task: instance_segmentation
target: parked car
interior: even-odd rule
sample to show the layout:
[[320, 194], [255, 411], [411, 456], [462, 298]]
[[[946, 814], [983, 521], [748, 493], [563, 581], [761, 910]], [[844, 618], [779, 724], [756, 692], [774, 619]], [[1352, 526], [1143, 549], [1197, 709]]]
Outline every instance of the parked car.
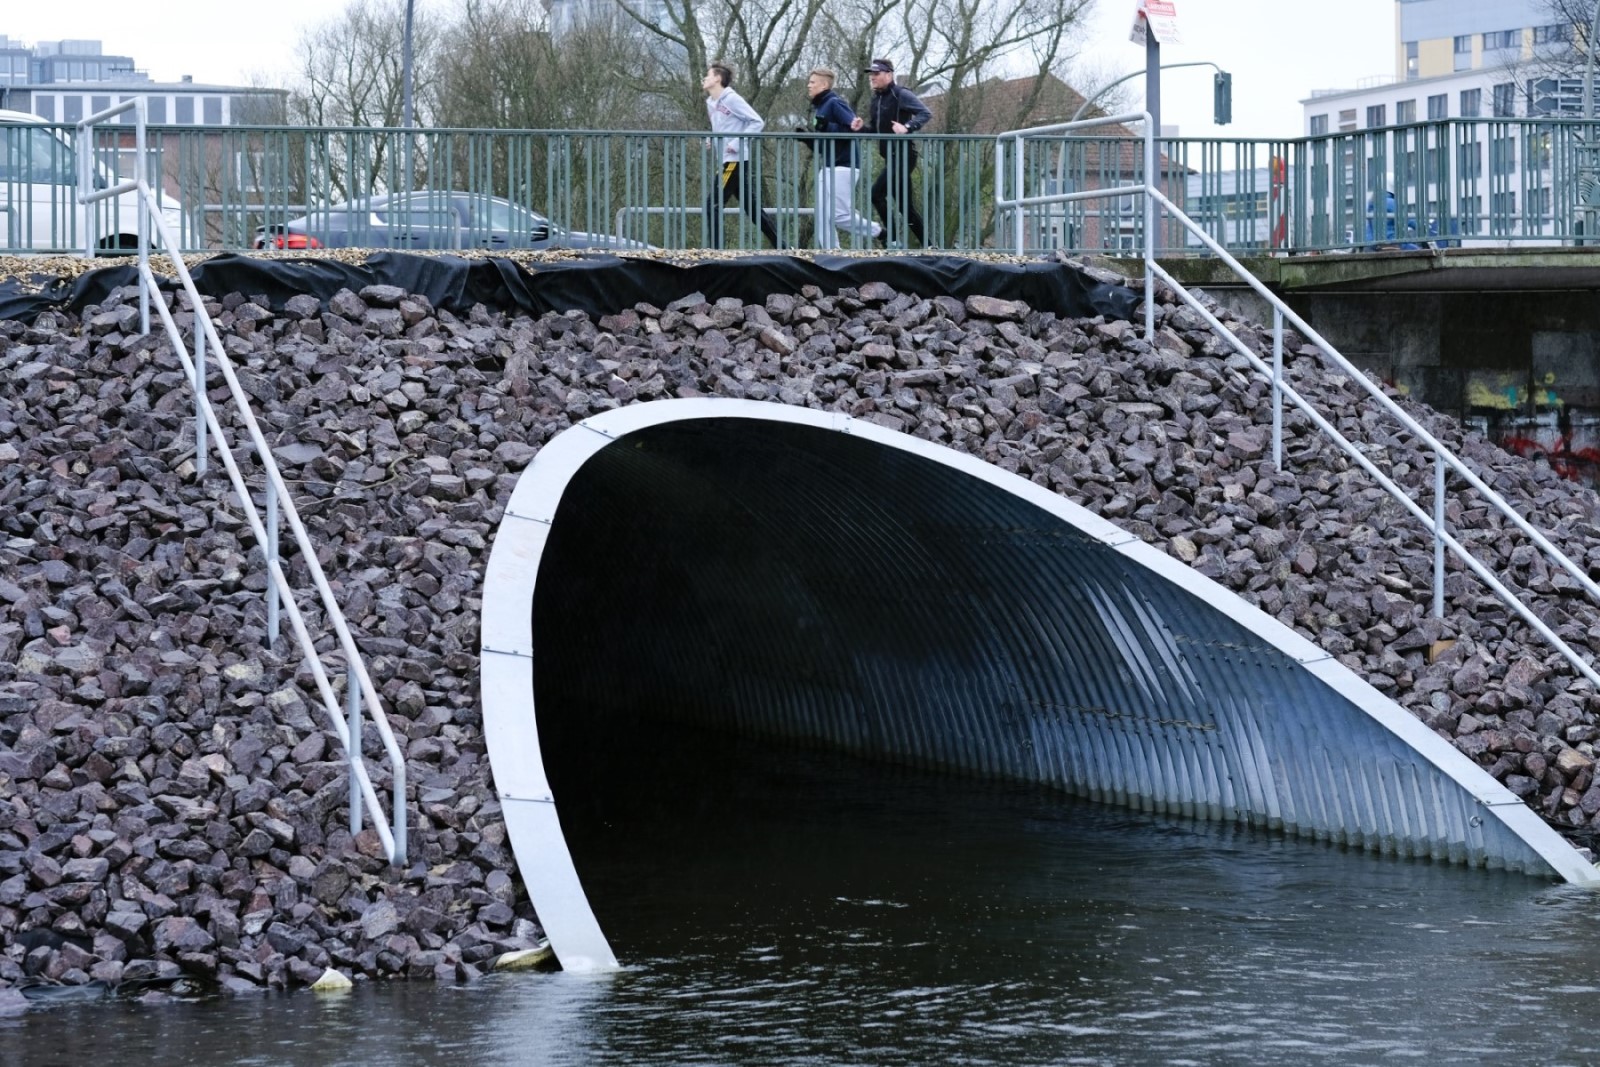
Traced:
[[[128, 192], [88, 206], [77, 203], [77, 162], [73, 146], [38, 115], [0, 109], [0, 248], [19, 250], [82, 250], [87, 225], [94, 224], [97, 248], [108, 250], [138, 249], [138, 193]], [[107, 168], [97, 162], [94, 173], [95, 188], [109, 188], [117, 180]], [[164, 219], [175, 228], [180, 217], [176, 203], [163, 206]]]
[[1442, 241], [1438, 218], [1429, 218], [1423, 226], [1415, 216], [1407, 216], [1402, 227], [1397, 224], [1397, 199], [1393, 191], [1385, 191], [1386, 211], [1383, 236], [1375, 238], [1374, 214], [1373, 205], [1369, 200], [1366, 210], [1366, 240], [1369, 248], [1412, 250], [1435, 248], [1459, 247], [1459, 222], [1451, 220], [1449, 226], [1451, 234], [1458, 236]]
[[626, 250], [645, 250], [653, 247], [640, 241], [562, 229], [542, 215], [501, 197], [458, 191], [420, 190], [402, 194], [379, 194], [366, 199], [321, 208], [283, 224], [258, 227], [253, 244], [256, 249], [343, 247], [407, 249], [482, 249], [499, 250], [560, 248]]

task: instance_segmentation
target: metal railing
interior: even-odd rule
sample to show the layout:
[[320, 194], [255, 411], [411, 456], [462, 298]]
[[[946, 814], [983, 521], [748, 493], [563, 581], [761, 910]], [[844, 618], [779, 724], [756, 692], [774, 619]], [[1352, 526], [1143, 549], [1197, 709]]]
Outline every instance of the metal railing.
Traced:
[[[1454, 119], [1315, 137], [1268, 140], [1164, 138], [1148, 161], [1144, 143], [1110, 116], [1033, 130], [1019, 155], [1024, 186], [1041, 195], [1119, 189], [1122, 196], [1034, 205], [1025, 215], [1025, 252], [1132, 252], [1142, 246], [1146, 218], [1136, 190], [1152, 183], [1225, 247], [1290, 253], [1417, 245], [1571, 244], [1580, 242], [1600, 158], [1600, 122], [1566, 119]], [[531, 232], [547, 223], [558, 245], [695, 248], [713, 243], [702, 212], [720, 179], [719, 155], [703, 131], [561, 131], [243, 127], [156, 127], [141, 148], [125, 126], [75, 133], [72, 127], [42, 126], [65, 138], [88, 136], [98, 173], [131, 175], [141, 155], [153, 188], [183, 209], [175, 223], [185, 250], [249, 249], [259, 232], [307, 220], [315, 234], [333, 205], [368, 207], [399, 191], [462, 196], [461, 247], [513, 248], [538, 244]], [[816, 243], [805, 213], [815, 207], [815, 143], [854, 143], [859, 169], [854, 210], [882, 219], [868, 192], [881, 176], [903, 174], [903, 154], [916, 148], [919, 163], [892, 193], [889, 240], [911, 245], [902, 206], [910, 204], [925, 221], [926, 247], [952, 251], [1015, 246], [1012, 218], [1000, 231], [995, 200], [996, 137], [919, 134], [912, 138], [776, 133], [751, 136], [746, 172], [763, 208], [772, 210], [784, 243], [807, 248]], [[56, 252], [72, 228], [50, 215], [51, 166], [45, 149], [28, 173], [0, 174], [0, 206], [17, 209], [12, 246]], [[371, 247], [418, 248], [364, 209], [336, 241]], [[1198, 235], [1165, 218], [1161, 255], [1211, 254]], [[726, 247], [749, 249], [768, 246], [742, 210], [726, 226]], [[102, 237], [134, 243], [130, 219], [97, 222]]]
[[[1434, 538], [1433, 610], [1436, 617], [1444, 614], [1445, 553], [1446, 549], [1599, 690], [1600, 673], [1563, 640], [1447, 529], [1445, 510], [1447, 472], [1453, 472], [1553, 562], [1573, 578], [1596, 603], [1600, 603], [1600, 586], [1437, 438], [1416, 421], [1214, 239], [1174, 201], [1150, 183], [1136, 190], [1146, 200], [1143, 249], [1146, 340], [1154, 336], [1154, 278], [1162, 280], [1251, 366], [1272, 384], [1273, 460], [1282, 469], [1282, 403], [1287, 398], [1328, 439], [1425, 527]], [[1435, 458], [1433, 511], [1424, 510], [1403, 487], [1346, 437], [1284, 378], [1282, 363], [1284, 321], [1291, 323], [1332, 365], [1344, 373]], [[1273, 362], [1269, 365], [1156, 261], [1157, 249], [1163, 231], [1156, 218], [1158, 209], [1217, 257], [1273, 308]], [[1020, 220], [1026, 211], [1121, 194], [1104, 190], [1024, 196], [1025, 150], [1029, 137], [1056, 135], [1078, 123], [1003, 134], [999, 141], [1011, 144], [1012, 195], [1006, 196], [1005, 167], [997, 167], [996, 204], [1009, 217], [1017, 253], [1025, 251], [1025, 227]], [[1123, 115], [1112, 121], [1141, 121], [1149, 131], [1148, 115]], [[1154, 154], [1154, 140], [1147, 132], [1146, 152]], [[1146, 173], [1156, 174], [1155, 166], [1147, 166]]]
[[[286, 613], [329, 720], [348, 757], [351, 835], [361, 833], [364, 801], [390, 864], [403, 867], [407, 858], [406, 777], [404, 760], [352, 635], [242, 387], [160, 209], [158, 200], [143, 174], [112, 187], [94, 191], [87, 156], [88, 136], [81, 137], [79, 201], [86, 204], [136, 191], [141, 215], [137, 231], [143, 238], [151, 224], [193, 311], [194, 356], [160, 292], [150, 265], [150, 244], [142, 239], [137, 249], [142, 331], [148, 333], [151, 299], [196, 396], [196, 469], [199, 476], [206, 474], [208, 427], [253, 534], [264, 555], [269, 578], [266, 609], [268, 643], [277, 643], [280, 604]], [[343, 708], [322, 663], [279, 554], [279, 510], [290, 529], [346, 662], [346, 700]], [[264, 522], [208, 398], [206, 350], [209, 344], [266, 481]], [[387, 819], [365, 764], [361, 741], [364, 708], [376, 726], [390, 764], [393, 816]], [[136, 114], [136, 143], [144, 144], [143, 100], [130, 100], [93, 115], [79, 123], [82, 132], [132, 109]], [[92, 256], [96, 249], [95, 234], [85, 235], [84, 255]]]

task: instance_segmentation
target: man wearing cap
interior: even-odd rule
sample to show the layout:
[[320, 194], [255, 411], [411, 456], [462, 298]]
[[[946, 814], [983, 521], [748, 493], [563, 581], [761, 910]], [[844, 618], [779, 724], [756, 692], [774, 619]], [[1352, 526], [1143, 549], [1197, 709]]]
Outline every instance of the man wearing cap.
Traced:
[[713, 175], [714, 187], [706, 202], [705, 211], [711, 246], [721, 248], [723, 243], [723, 209], [729, 200], [737, 195], [746, 215], [752, 219], [776, 249], [786, 248], [772, 223], [760, 209], [758, 184], [743, 165], [748, 160], [749, 142], [743, 135], [762, 132], [765, 120], [732, 88], [733, 73], [731, 68], [721, 63], [710, 64], [701, 86], [707, 94], [706, 106], [714, 136], [706, 142], [719, 154], [719, 171]]
[[[895, 82], [893, 62], [886, 58], [874, 58], [866, 70], [873, 92], [866, 120], [858, 116], [851, 125], [854, 130], [868, 129], [882, 134], [905, 135], [914, 133], [931, 121], [931, 113], [915, 94]], [[871, 187], [871, 200], [888, 233], [890, 226], [888, 195], [892, 187], [898, 203], [902, 204], [909, 229], [918, 242], [926, 245], [922, 218], [916, 209], [911, 192], [910, 174], [917, 164], [917, 153], [912, 142], [892, 144], [887, 137], [879, 141], [879, 152], [886, 163]]]

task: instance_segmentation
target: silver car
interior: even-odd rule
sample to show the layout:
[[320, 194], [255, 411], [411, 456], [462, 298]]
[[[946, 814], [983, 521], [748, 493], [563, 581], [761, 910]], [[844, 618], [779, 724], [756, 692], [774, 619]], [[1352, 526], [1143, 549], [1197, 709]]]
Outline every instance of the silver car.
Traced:
[[485, 249], [490, 250], [545, 249], [646, 250], [654, 247], [636, 240], [562, 229], [540, 214], [501, 197], [459, 191], [419, 190], [406, 193], [375, 195], [367, 199], [321, 208], [283, 224], [258, 227], [253, 244], [255, 249], [384, 248], [399, 250]]

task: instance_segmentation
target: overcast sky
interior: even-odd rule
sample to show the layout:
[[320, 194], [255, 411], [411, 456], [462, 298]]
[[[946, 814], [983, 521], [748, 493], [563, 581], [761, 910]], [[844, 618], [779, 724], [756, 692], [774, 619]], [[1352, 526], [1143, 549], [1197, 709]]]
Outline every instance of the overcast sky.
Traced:
[[[1213, 61], [1234, 75], [1234, 123], [1226, 128], [1212, 126], [1212, 71], [1206, 67], [1167, 71], [1163, 83], [1163, 122], [1190, 136], [1293, 137], [1304, 132], [1300, 99], [1321, 88], [1353, 88], [1364, 78], [1394, 74], [1394, 0], [1339, 0], [1329, 4], [1302, 0], [1174, 0], [1185, 44], [1163, 47], [1163, 62]], [[67, 38], [101, 39], [107, 52], [129, 55], [156, 79], [175, 81], [188, 73], [198, 82], [247, 85], [255, 75], [270, 84], [281, 84], [300, 33], [342, 9], [340, 0], [279, 0], [219, 19], [217, 0], [164, 0], [154, 7], [129, 6], [124, 0], [62, 0], [52, 3], [8, 3], [0, 11], [0, 32], [30, 43]], [[1144, 68], [1143, 53], [1127, 39], [1137, 0], [1097, 0], [1083, 60], [1107, 78]], [[448, 11], [453, 0], [419, 0], [424, 5]], [[1142, 78], [1133, 80], [1134, 99], [1142, 99]]]

